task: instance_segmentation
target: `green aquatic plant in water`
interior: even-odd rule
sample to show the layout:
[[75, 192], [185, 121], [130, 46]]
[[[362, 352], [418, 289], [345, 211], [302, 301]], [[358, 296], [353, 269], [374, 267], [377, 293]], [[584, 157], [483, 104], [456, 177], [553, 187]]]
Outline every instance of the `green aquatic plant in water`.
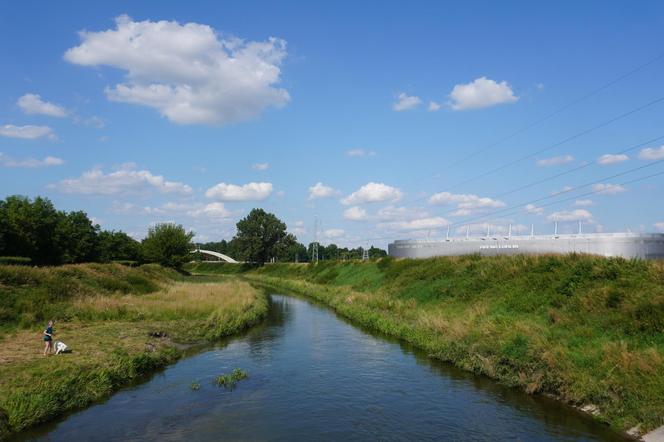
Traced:
[[248, 374], [240, 368], [235, 368], [232, 372], [228, 374], [224, 374], [217, 376], [215, 380], [215, 384], [220, 387], [224, 387], [230, 389], [234, 388], [237, 382], [244, 379], [248, 377]]
[[200, 390], [201, 386], [200, 383], [194, 382], [193, 381], [190, 385], [190, 389], [193, 391], [197, 391]]

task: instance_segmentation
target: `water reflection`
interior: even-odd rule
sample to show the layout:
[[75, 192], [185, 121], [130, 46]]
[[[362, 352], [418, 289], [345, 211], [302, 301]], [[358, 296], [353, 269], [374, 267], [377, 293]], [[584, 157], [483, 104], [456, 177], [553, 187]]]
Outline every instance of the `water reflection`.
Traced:
[[[63, 422], [20, 437], [42, 440], [233, 440], [529, 440], [622, 440], [619, 436], [592, 420], [546, 398], [530, 396], [430, 359], [422, 352], [407, 345], [367, 333], [341, 320], [331, 311], [300, 299], [273, 295], [269, 317], [262, 325], [215, 348], [179, 362], [144, 384], [118, 393], [106, 402], [71, 416]], [[213, 386], [214, 377], [240, 366], [250, 374], [233, 392]], [[194, 380], [202, 385], [198, 392], [188, 387]]]

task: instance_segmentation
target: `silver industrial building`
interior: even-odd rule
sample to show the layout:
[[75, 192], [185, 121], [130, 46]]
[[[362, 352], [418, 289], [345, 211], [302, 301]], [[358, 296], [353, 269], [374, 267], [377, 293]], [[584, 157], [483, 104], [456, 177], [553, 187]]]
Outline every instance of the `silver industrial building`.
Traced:
[[388, 252], [390, 256], [408, 258], [425, 258], [437, 256], [453, 256], [473, 254], [489, 255], [543, 254], [552, 253], [559, 254], [578, 253], [591, 254], [609, 257], [616, 257], [650, 259], [664, 259], [664, 234], [620, 233], [591, 233], [589, 234], [530, 235], [518, 236], [498, 236], [451, 238], [440, 240], [397, 240], [388, 245]]

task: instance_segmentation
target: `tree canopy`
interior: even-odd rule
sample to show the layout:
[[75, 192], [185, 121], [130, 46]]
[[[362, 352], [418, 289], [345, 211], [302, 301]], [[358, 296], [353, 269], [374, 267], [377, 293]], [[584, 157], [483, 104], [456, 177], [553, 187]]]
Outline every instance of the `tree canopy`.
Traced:
[[240, 258], [244, 261], [261, 264], [267, 262], [273, 258], [281, 256], [296, 240], [294, 236], [286, 232], [286, 224], [277, 218], [274, 214], [266, 212], [263, 209], [255, 208], [244, 218], [237, 223], [237, 233], [235, 237]]
[[142, 247], [143, 257], [150, 262], [155, 262], [168, 267], [179, 268], [190, 259], [191, 243], [194, 233], [186, 231], [182, 225], [170, 223], [160, 223], [149, 229], [148, 234], [142, 242]]

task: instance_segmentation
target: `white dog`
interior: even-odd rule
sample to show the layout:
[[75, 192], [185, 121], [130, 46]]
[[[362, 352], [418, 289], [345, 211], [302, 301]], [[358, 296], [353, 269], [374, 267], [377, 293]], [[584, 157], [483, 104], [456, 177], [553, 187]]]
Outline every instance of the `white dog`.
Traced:
[[55, 354], [63, 353], [67, 352], [68, 346], [64, 343], [60, 341], [56, 341], [54, 345], [55, 351], [56, 349]]

